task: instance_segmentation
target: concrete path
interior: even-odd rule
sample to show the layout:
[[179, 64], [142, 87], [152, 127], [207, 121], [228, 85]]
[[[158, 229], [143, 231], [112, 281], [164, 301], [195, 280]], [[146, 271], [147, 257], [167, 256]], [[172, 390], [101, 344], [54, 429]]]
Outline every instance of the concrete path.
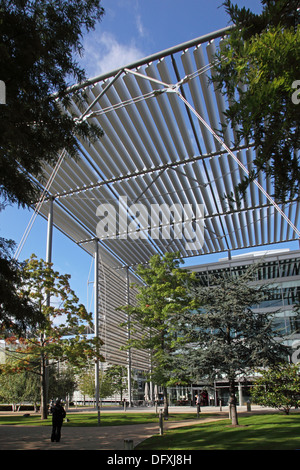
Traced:
[[[124, 439], [132, 439], [135, 446], [145, 439], [159, 433], [159, 424], [157, 423], [135, 425], [87, 427], [69, 427], [63, 424], [61, 441], [59, 443], [50, 441], [51, 426], [30, 426], [8, 425], [0, 425], [0, 450], [124, 450]], [[206, 407], [205, 412], [201, 412], [199, 419], [194, 419], [175, 422], [164, 421], [164, 430], [186, 426], [195, 425], [193, 424], [228, 418], [228, 411], [223, 410], [222, 412], [213, 407], [210, 408]], [[153, 412], [153, 409], [145, 410], [133, 409], [132, 412], [143, 411]], [[176, 412], [190, 412], [185, 408], [177, 409]], [[205, 415], [212, 412], [216, 413], [215, 418]], [[245, 412], [245, 407], [241, 407], [243, 412]], [[195, 407], [193, 411], [195, 414]]]

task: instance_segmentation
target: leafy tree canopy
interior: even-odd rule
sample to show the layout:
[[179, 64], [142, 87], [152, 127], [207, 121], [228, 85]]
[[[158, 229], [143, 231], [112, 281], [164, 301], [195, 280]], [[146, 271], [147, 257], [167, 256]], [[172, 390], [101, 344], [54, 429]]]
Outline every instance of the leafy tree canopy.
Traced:
[[[69, 283], [70, 275], [62, 275], [53, 269], [52, 264], [39, 260], [33, 255], [25, 264], [22, 274], [22, 283], [21, 290], [25, 296], [29, 297], [44, 317], [44, 322], [41, 327], [27, 333], [26, 337], [22, 338], [8, 337], [7, 342], [14, 345], [14, 362], [3, 366], [2, 370], [7, 372], [27, 370], [40, 374], [40, 364], [42, 355], [46, 356], [51, 363], [64, 362], [78, 366], [84, 365], [88, 359], [98, 358], [102, 360], [100, 349], [102, 342], [100, 338], [90, 337], [86, 334], [86, 327], [93, 327], [92, 314], [87, 312], [84, 306], [78, 303], [78, 299], [75, 293], [71, 288]], [[47, 300], [48, 294], [52, 298], [49, 306]]]
[[287, 414], [289, 414], [291, 408], [294, 407], [298, 408], [300, 404], [300, 382], [299, 365], [293, 364], [282, 363], [267, 370], [259, 370], [260, 377], [256, 380], [251, 392], [252, 399], [256, 403], [263, 406], [269, 406], [283, 411]]
[[[81, 393], [85, 396], [91, 397], [95, 398], [95, 370], [91, 367], [84, 370], [80, 375], [78, 381], [78, 386]], [[112, 379], [105, 371], [99, 370], [99, 398], [104, 399], [110, 396], [115, 392], [114, 387], [112, 383]]]
[[12, 334], [25, 335], [27, 330], [33, 330], [44, 324], [44, 316], [27, 293], [21, 293], [20, 289], [23, 282], [21, 272], [22, 265], [11, 258], [11, 250], [14, 245], [13, 241], [0, 238], [0, 337], [6, 337]]
[[[16, 203], [25, 208], [38, 200], [40, 193], [37, 180], [42, 180], [43, 167], [47, 164], [53, 165], [57, 162], [60, 152], [65, 149], [69, 157], [76, 157], [78, 148], [76, 135], [91, 139], [99, 138], [103, 134], [85, 122], [75, 122], [71, 114], [62, 113], [61, 108], [56, 98], [58, 96], [63, 105], [67, 105], [68, 97], [65, 92], [71, 80], [79, 82], [85, 78], [85, 74], [74, 58], [83, 52], [81, 41], [84, 32], [89, 32], [102, 17], [104, 13], [100, 0], [71, 0], [0, 0], [0, 79], [6, 84], [6, 104], [0, 104], [0, 212], [8, 203]], [[27, 324], [33, 325], [40, 319], [27, 298], [18, 297], [17, 293], [20, 282], [19, 273], [20, 264], [13, 260], [11, 253], [14, 242], [0, 239], [0, 329], [9, 332], [13, 330], [19, 335]]]
[[299, 129], [300, 109], [292, 98], [295, 88], [295, 81], [300, 80], [300, 31], [299, 26], [300, 12], [298, 0], [262, 0], [262, 14], [255, 14], [245, 7], [241, 9], [230, 1], [226, 0], [223, 4], [232, 21], [236, 25], [223, 42], [217, 57], [218, 62], [213, 80], [228, 97], [230, 103], [225, 114], [228, 125], [235, 129], [238, 142], [253, 146], [258, 151], [250, 173], [237, 188], [237, 195], [242, 197], [250, 182], [257, 178], [260, 170], [274, 181], [274, 195], [278, 200], [285, 201], [299, 197], [300, 169], [299, 155], [300, 133]]
[[[223, 374], [228, 378], [235, 378], [240, 374], [247, 373], [258, 366], [266, 366], [276, 362], [285, 349], [275, 341], [275, 334], [273, 330], [271, 321], [273, 314], [269, 316], [261, 314], [255, 311], [255, 306], [261, 302], [266, 296], [268, 287], [253, 285], [254, 274], [252, 269], [237, 277], [226, 273], [217, 278], [210, 278], [210, 286], [194, 287], [194, 295], [199, 298], [201, 309], [189, 313], [183, 317], [185, 323], [182, 327], [186, 334], [188, 357], [193, 359], [199, 375], [217, 377]], [[189, 347], [190, 343], [195, 346], [189, 355]]]
[[70, 79], [81, 82], [86, 76], [74, 58], [75, 54], [81, 54], [83, 50], [81, 42], [83, 31], [89, 31], [94, 28], [96, 21], [101, 19], [104, 11], [100, 4], [101, 0], [78, 1], [52, 0], [0, 0], [0, 60], [1, 80], [6, 84], [6, 105], [0, 105], [0, 196], [3, 204], [11, 202], [27, 206], [38, 198], [38, 187], [30, 176], [37, 178], [41, 176], [44, 163], [54, 164], [63, 148], [74, 158], [79, 147], [75, 135], [93, 139], [102, 135], [86, 122], [74, 122], [73, 117], [62, 112], [56, 96], [60, 96], [65, 105], [68, 99], [64, 94]]
[[[194, 275], [180, 268], [181, 261], [179, 253], [166, 253], [164, 256], [154, 255], [146, 266], [140, 265], [137, 270], [137, 273], [144, 282], [144, 285], [137, 285], [138, 293], [136, 296], [137, 301], [136, 305], [128, 305], [120, 308], [129, 314], [130, 318], [130, 325], [133, 332], [137, 332], [140, 334], [131, 338], [129, 346], [141, 349], [150, 349], [153, 354], [153, 363], [160, 367], [154, 374], [159, 374], [161, 378], [168, 375], [168, 363], [170, 354], [175, 350], [177, 333], [176, 320], [177, 315], [186, 311], [191, 308], [193, 300], [188, 293], [188, 288], [191, 284]], [[162, 382], [166, 382], [166, 377]]]
[[255, 307], [264, 299], [267, 293], [267, 287], [255, 285], [255, 270], [253, 266], [240, 275], [225, 273], [215, 278], [210, 276], [209, 286], [195, 286], [193, 290], [195, 297], [199, 299], [200, 309], [189, 312], [182, 317], [182, 330], [185, 334], [184, 341], [186, 345], [184, 353], [177, 359], [183, 361], [188, 372], [197, 380], [207, 379], [212, 381], [218, 378], [225, 378], [229, 381], [230, 399], [230, 405], [233, 409], [232, 420], [233, 424], [237, 424], [235, 385], [236, 379], [241, 376], [247, 375], [256, 368], [270, 365], [282, 360], [282, 355], [287, 352], [286, 348], [276, 341], [271, 322], [271, 316], [255, 311]]
[[111, 387], [113, 392], [121, 394], [120, 395], [120, 399], [122, 402], [123, 396], [123, 392], [127, 390], [128, 372], [126, 367], [121, 365], [112, 365], [110, 366], [109, 366], [105, 373], [107, 377], [111, 380]]
[[79, 300], [69, 284], [70, 275], [62, 275], [53, 269], [52, 263], [48, 263], [37, 259], [34, 255], [25, 264], [22, 274], [22, 284], [19, 289], [23, 295], [30, 298], [36, 307], [44, 317], [44, 323], [28, 332], [24, 338], [10, 336], [7, 340], [14, 352], [14, 360], [1, 365], [0, 371], [6, 374], [22, 372], [26, 370], [40, 376], [41, 382], [41, 419], [47, 419], [48, 391], [47, 369], [49, 364], [66, 363], [79, 367], [84, 365], [88, 359], [102, 359], [100, 348], [103, 343], [100, 338], [92, 337], [86, 334], [86, 327], [93, 327], [92, 314], [88, 313], [83, 305], [79, 304]]
[[137, 332], [136, 336], [132, 335], [127, 346], [139, 349], [149, 349], [151, 353], [152, 370], [151, 375], [151, 380], [164, 388], [165, 415], [168, 414], [166, 387], [173, 381], [176, 362], [174, 355], [177, 347], [178, 322], [177, 317], [193, 307], [195, 303], [188, 290], [194, 278], [194, 274], [179, 267], [182, 262], [179, 253], [167, 253], [163, 256], [154, 255], [146, 266], [140, 265], [136, 271], [144, 282], [144, 285], [138, 285], [137, 301], [136, 305], [128, 305], [120, 308], [129, 315], [130, 327], [132, 332]]

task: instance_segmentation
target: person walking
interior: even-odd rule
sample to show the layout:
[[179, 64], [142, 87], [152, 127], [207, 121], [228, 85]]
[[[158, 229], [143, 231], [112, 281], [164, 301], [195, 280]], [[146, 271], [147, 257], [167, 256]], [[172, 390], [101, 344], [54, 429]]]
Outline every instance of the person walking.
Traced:
[[66, 414], [65, 410], [62, 405], [60, 399], [58, 399], [53, 407], [51, 408], [52, 412], [52, 428], [51, 441], [54, 442], [54, 441], [59, 442], [61, 437], [61, 429], [63, 422], [64, 417], [65, 418]]

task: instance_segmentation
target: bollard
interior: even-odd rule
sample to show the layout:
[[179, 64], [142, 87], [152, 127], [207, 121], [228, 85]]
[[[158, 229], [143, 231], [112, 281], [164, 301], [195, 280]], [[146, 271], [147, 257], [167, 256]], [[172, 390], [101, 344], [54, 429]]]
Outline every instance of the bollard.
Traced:
[[220, 400], [219, 403], [220, 407], [220, 411], [222, 411], [222, 400]]
[[6, 102], [6, 85], [4, 81], [0, 80], [0, 104], [4, 104], [5, 106]]
[[247, 402], [247, 412], [250, 412], [251, 410], [251, 404], [249, 400]]
[[125, 439], [124, 442], [124, 449], [127, 450], [132, 450], [134, 448], [133, 445], [133, 440], [127, 439]]
[[160, 435], [163, 435], [163, 412], [161, 409], [159, 412], [159, 427]]

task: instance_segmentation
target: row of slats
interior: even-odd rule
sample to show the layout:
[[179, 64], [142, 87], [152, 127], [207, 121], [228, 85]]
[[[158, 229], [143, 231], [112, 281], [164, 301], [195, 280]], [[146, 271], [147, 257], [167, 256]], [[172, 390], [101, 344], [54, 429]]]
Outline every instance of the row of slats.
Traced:
[[[266, 207], [266, 199], [254, 184], [250, 185], [245, 198], [239, 207], [234, 203], [230, 207], [226, 197], [245, 176], [244, 170], [227, 153], [209, 158], [208, 154], [224, 149], [193, 114], [191, 118], [199, 135], [195, 140], [184, 104], [176, 94], [169, 92], [92, 117], [90, 121], [104, 129], [104, 136], [96, 142], [81, 142], [83, 156], [78, 162], [68, 159], [64, 161], [51, 187], [51, 193], [57, 196], [69, 191], [76, 191], [73, 195], [58, 198], [60, 207], [56, 224], [77, 242], [79, 237], [97, 235], [96, 229], [99, 219], [96, 215], [98, 205], [117, 203], [120, 196], [127, 196], [129, 205], [141, 203], [150, 214], [151, 204], [180, 204], [204, 205], [205, 226], [204, 243], [201, 250], [187, 251], [185, 238], [168, 240], [130, 237], [126, 240], [106, 239], [101, 242], [127, 264], [132, 265], [147, 261], [155, 252], [180, 251], [183, 256], [202, 254], [273, 243], [287, 239], [295, 239], [295, 234], [273, 207]], [[217, 45], [213, 42], [183, 52], [176, 57], [178, 68], [184, 75], [190, 75], [201, 69], [201, 74], [186, 83], [182, 88], [189, 102], [214, 130], [220, 129], [220, 123], [225, 122], [223, 114], [227, 106], [225, 98], [210, 81], [212, 70], [203, 70], [214, 58]], [[122, 75], [103, 95], [93, 107], [96, 112], [158, 90], [162, 90], [164, 86], [147, 79], [152, 78], [165, 83], [174, 83], [174, 69], [168, 57], [156, 63], [146, 64], [137, 71], [146, 78], [128, 73]], [[109, 84], [109, 79], [86, 90], [85, 106], [72, 101], [70, 111], [78, 117]], [[255, 154], [254, 149], [244, 149], [235, 154], [250, 172]], [[298, 222], [300, 205], [291, 205], [284, 209], [291, 219]], [[224, 141], [228, 147], [232, 147], [235, 132], [227, 128]], [[260, 175], [259, 182], [268, 192], [272, 192], [271, 182]], [[199, 156], [200, 150], [204, 154], [203, 158], [190, 163], [184, 163], [186, 159]], [[159, 171], [162, 164], [178, 163], [178, 166]], [[105, 181], [120, 177], [127, 179], [104, 185]], [[141, 221], [145, 232], [149, 222], [147, 215]], [[151, 170], [151, 172], [140, 176], [130, 177], [133, 173]], [[80, 190], [98, 183], [102, 185], [93, 189]], [[67, 213], [66, 223], [61, 215], [64, 207]], [[46, 167], [45, 174], [49, 177], [52, 169]], [[201, 141], [201, 150], [196, 143]]]

